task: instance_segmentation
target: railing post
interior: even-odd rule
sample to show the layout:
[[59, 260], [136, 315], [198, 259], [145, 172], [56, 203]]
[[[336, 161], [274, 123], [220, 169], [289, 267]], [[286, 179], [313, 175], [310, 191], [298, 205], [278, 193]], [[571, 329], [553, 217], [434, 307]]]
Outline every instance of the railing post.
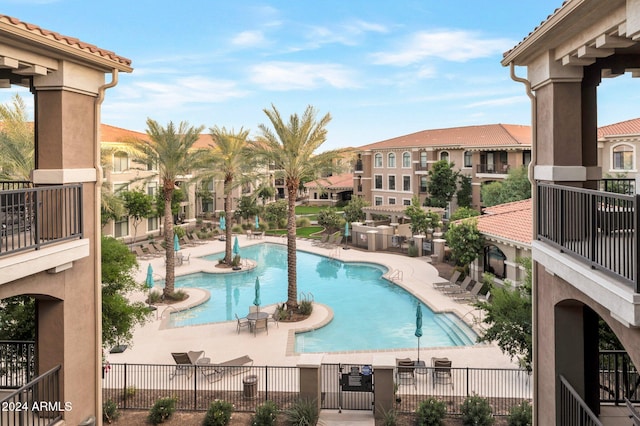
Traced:
[[194, 379], [194, 385], [193, 404], [193, 410], [197, 412], [197, 380], [199, 371], [197, 370], [199, 369], [198, 365], [194, 365], [193, 367], [195, 370], [193, 375]]
[[268, 401], [268, 388], [269, 390], [268, 381], [269, 374], [268, 376], [269, 369], [268, 371], [268, 366], [265, 365], [265, 375], [264, 373], [265, 380], [264, 378], [265, 386], [265, 401]]
[[[639, 210], [640, 206], [640, 194], [636, 193], [634, 199], [634, 227], [635, 227], [633, 235], [634, 240], [634, 248], [635, 252], [631, 260], [633, 263], [633, 281], [635, 285], [635, 293], [640, 293], [640, 282], [639, 275], [638, 260], [640, 253], [640, 239], [637, 232], [640, 232], [640, 214]], [[636, 191], [640, 191], [640, 184], [636, 183]]]
[[466, 367], [466, 396], [468, 396], [470, 395], [469, 390], [470, 386], [469, 385], [469, 367]]
[[127, 366], [128, 364], [124, 363], [126, 364], [123, 364], [124, 371], [123, 376], [123, 394], [125, 397], [123, 398], [124, 402], [124, 406], [123, 409], [126, 409], [127, 407], [127, 397], [126, 399], [127, 379]]

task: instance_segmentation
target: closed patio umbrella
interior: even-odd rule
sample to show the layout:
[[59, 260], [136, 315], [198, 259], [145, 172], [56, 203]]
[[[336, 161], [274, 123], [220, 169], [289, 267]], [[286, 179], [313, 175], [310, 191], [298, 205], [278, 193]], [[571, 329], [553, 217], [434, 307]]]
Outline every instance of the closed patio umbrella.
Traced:
[[234, 242], [233, 249], [233, 254], [235, 255], [239, 255], [240, 251], [240, 249], [238, 239], [236, 235]]
[[257, 214], [255, 217], [255, 229], [259, 229], [259, 218]]
[[350, 234], [349, 229], [349, 222], [345, 222], [345, 228], [344, 232], [345, 242], [345, 247], [344, 245], [343, 249], [348, 249], [348, 238]]
[[260, 286], [259, 277], [256, 277], [255, 286], [255, 297], [253, 302], [254, 306], [257, 306], [259, 311], [259, 307], [261, 303], [260, 296]]
[[422, 329], [422, 311], [420, 303], [417, 304], [416, 315], [416, 330], [414, 334], [418, 339], [418, 355], [417, 359], [419, 363], [420, 360], [419, 358], [420, 342], [420, 338], [423, 334]]
[[226, 220], [224, 216], [220, 217], [219, 226], [222, 231], [226, 230]]
[[148, 266], [145, 284], [148, 289], [149, 289], [153, 288], [154, 284], [153, 273], [153, 269], [151, 264], [149, 262]]
[[176, 251], [176, 252], [180, 250], [180, 246], [179, 241], [177, 234], [174, 234], [174, 251]]

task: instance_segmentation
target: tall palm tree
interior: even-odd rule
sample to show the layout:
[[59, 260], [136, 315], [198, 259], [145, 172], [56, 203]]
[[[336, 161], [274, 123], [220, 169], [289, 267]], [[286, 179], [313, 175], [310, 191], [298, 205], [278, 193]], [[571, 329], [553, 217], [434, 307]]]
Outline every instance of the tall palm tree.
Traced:
[[332, 150], [321, 153], [315, 153], [326, 140], [327, 131], [326, 127], [331, 119], [329, 112], [318, 121], [316, 119], [317, 112], [312, 106], [308, 106], [300, 118], [296, 113], [290, 116], [288, 123], [284, 123], [278, 110], [272, 104], [272, 109], [263, 110], [271, 122], [273, 130], [262, 124], [258, 127], [261, 133], [253, 144], [256, 155], [268, 164], [275, 164], [277, 176], [284, 178], [288, 199], [287, 232], [288, 287], [287, 296], [287, 308], [291, 310], [297, 309], [297, 297], [296, 218], [295, 214], [296, 198], [301, 181], [311, 181], [318, 178], [321, 172], [330, 170], [334, 167], [336, 158], [342, 155], [345, 150]]
[[29, 181], [31, 172], [35, 166], [34, 158], [35, 154], [33, 125], [28, 120], [27, 108], [24, 101], [19, 94], [15, 94], [12, 100], [11, 104], [0, 104], [0, 119], [2, 126], [0, 133], [0, 151], [2, 154], [0, 157], [0, 177], [5, 179]]
[[185, 175], [198, 166], [202, 155], [202, 151], [193, 149], [195, 143], [204, 127], [192, 127], [186, 122], [181, 122], [177, 128], [170, 120], [167, 126], [163, 127], [150, 118], [146, 120], [148, 140], [137, 140], [133, 141], [135, 148], [139, 151], [136, 155], [138, 161], [148, 164], [157, 163], [164, 201], [164, 234], [166, 258], [165, 287], [163, 291], [164, 296], [171, 297], [174, 291], [175, 277], [175, 256], [173, 240], [174, 236], [171, 202], [177, 179], [179, 175]]
[[248, 177], [246, 172], [251, 169], [247, 166], [253, 162], [249, 154], [250, 148], [247, 141], [250, 131], [242, 128], [237, 132], [232, 129], [228, 131], [225, 127], [219, 128], [217, 126], [209, 129], [214, 143], [210, 145], [210, 160], [213, 166], [214, 174], [223, 177], [224, 206], [225, 216], [227, 223], [225, 230], [226, 237], [225, 248], [225, 255], [224, 260], [227, 265], [231, 264], [232, 256], [232, 229], [230, 220], [232, 205], [232, 191], [244, 182]]

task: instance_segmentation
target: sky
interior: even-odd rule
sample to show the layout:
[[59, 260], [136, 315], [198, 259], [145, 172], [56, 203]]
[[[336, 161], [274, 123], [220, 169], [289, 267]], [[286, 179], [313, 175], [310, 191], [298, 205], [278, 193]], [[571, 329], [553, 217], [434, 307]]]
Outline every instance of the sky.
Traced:
[[[275, 107], [286, 120], [292, 114], [302, 114], [309, 104], [317, 110], [318, 118], [331, 113], [327, 139], [321, 150], [343, 147], [356, 147], [423, 130], [485, 124], [530, 124], [531, 108], [523, 85], [510, 80], [509, 69], [499, 64], [504, 52], [512, 48], [562, 4], [562, 0], [468, 0], [446, 1], [420, 0], [240, 0], [230, 1], [208, 0], [111, 0], [107, 2], [90, 0], [3, 0], [0, 13], [96, 45], [132, 60], [133, 73], [121, 73], [117, 87], [108, 90], [102, 109], [103, 123], [144, 133], [148, 117], [164, 125], [184, 121], [207, 130], [214, 126], [237, 130], [244, 128], [257, 136], [259, 124], [271, 125], [263, 110]], [[606, 81], [599, 91], [599, 126], [637, 117], [638, 94], [629, 91], [631, 78], [621, 77]], [[0, 90], [0, 102], [5, 102], [20, 89]], [[526, 68], [517, 68], [516, 74], [526, 78]]]

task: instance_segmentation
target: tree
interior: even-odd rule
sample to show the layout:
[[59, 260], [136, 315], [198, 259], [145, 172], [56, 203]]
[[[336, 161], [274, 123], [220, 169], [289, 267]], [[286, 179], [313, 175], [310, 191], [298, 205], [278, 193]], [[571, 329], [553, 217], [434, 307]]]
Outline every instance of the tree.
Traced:
[[177, 128], [171, 121], [165, 128], [150, 118], [146, 121], [147, 127], [146, 132], [148, 139], [144, 140], [138, 139], [133, 141], [134, 146], [137, 150], [136, 156], [137, 160], [147, 164], [157, 163], [161, 186], [161, 193], [163, 197], [164, 211], [164, 222], [166, 261], [165, 286], [163, 293], [166, 297], [172, 297], [175, 283], [175, 255], [173, 241], [174, 234], [173, 229], [173, 219], [171, 211], [171, 205], [176, 185], [177, 176], [186, 174], [201, 163], [202, 151], [192, 149], [204, 127], [193, 127], [182, 121]]
[[149, 314], [149, 308], [142, 302], [131, 302], [126, 296], [132, 291], [140, 288], [140, 284], [136, 283], [133, 277], [133, 270], [138, 266], [135, 255], [131, 253], [127, 246], [114, 238], [103, 236], [101, 242], [102, 252], [101, 256], [102, 262], [102, 339], [104, 347], [130, 343], [134, 327], [145, 322]]
[[481, 213], [472, 208], [468, 207], [460, 207], [451, 215], [450, 220], [452, 222], [459, 220], [477, 216]]
[[472, 177], [460, 174], [459, 177], [459, 189], [456, 194], [457, 198], [457, 203], [459, 207], [470, 207], [472, 202], [472, 191], [471, 178]]
[[256, 192], [256, 196], [262, 200], [262, 202], [263, 208], [266, 204], [266, 201], [274, 197], [276, 191], [274, 187], [270, 185], [267, 185], [263, 184], [258, 188]]
[[331, 234], [335, 232], [340, 229], [341, 223], [343, 220], [341, 216], [337, 212], [336, 208], [332, 207], [328, 207], [320, 210], [318, 214], [317, 219], [318, 225], [322, 226], [326, 229], [327, 233]]
[[531, 264], [531, 258], [522, 258], [517, 261], [526, 269], [525, 280], [521, 286], [514, 287], [509, 283], [503, 287], [493, 286], [493, 277], [489, 275], [485, 278], [490, 287], [492, 297], [490, 302], [483, 301], [476, 304], [478, 308], [484, 310], [486, 314], [483, 320], [488, 326], [483, 336], [479, 337], [478, 342], [496, 342], [500, 348], [512, 358], [519, 357], [524, 367], [531, 371], [532, 353], [532, 335]]
[[366, 215], [362, 208], [370, 205], [363, 197], [354, 197], [344, 206], [343, 211], [345, 220], [349, 223], [358, 222], [362, 222], [366, 219]]
[[446, 233], [445, 238], [449, 247], [450, 247], [453, 259], [457, 266], [462, 267], [468, 273], [469, 266], [478, 256], [481, 252], [484, 246], [484, 240], [478, 229], [476, 220], [472, 219], [467, 219], [458, 223], [452, 223]]
[[248, 221], [253, 218], [260, 213], [260, 208], [257, 204], [256, 198], [252, 196], [242, 196], [238, 202], [236, 209], [235, 214], [239, 216], [246, 221]]
[[457, 189], [458, 172], [453, 169], [455, 163], [451, 163], [446, 160], [440, 160], [433, 164], [433, 166], [429, 172], [429, 185], [428, 183], [429, 196], [427, 202], [429, 206], [445, 208], [452, 198]]
[[153, 205], [154, 201], [153, 197], [139, 190], [134, 191], [123, 191], [120, 195], [124, 202], [124, 206], [127, 211], [127, 215], [133, 218], [133, 224], [134, 230], [133, 241], [136, 242], [137, 228], [143, 219], [150, 217], [153, 213]]
[[332, 150], [319, 153], [315, 153], [326, 140], [327, 131], [326, 127], [332, 118], [327, 112], [320, 120], [316, 120], [316, 110], [309, 105], [301, 117], [293, 113], [286, 124], [278, 111], [272, 104], [272, 109], [263, 110], [272, 124], [273, 130], [262, 123], [259, 127], [260, 134], [256, 140], [252, 142], [256, 152], [264, 164], [274, 164], [276, 169], [276, 176], [284, 178], [288, 198], [287, 227], [287, 250], [288, 274], [287, 307], [292, 310], [297, 309], [296, 232], [295, 204], [298, 190], [302, 182], [310, 181], [318, 178], [321, 171], [327, 171], [335, 167], [336, 161], [345, 151], [341, 150]]
[[[230, 130], [223, 128], [214, 127], [209, 129], [214, 143], [210, 145], [209, 157], [208, 160], [215, 171], [214, 174], [221, 176], [223, 180], [224, 206], [225, 217], [228, 221], [231, 217], [232, 201], [231, 197], [233, 189], [237, 187], [243, 183], [246, 176], [243, 172], [250, 170], [250, 165], [253, 161], [250, 152], [251, 147], [247, 142], [249, 131], [242, 128], [238, 131]], [[231, 265], [232, 255], [232, 227], [230, 221], [226, 227], [225, 254], [224, 261], [227, 265]]]
[[287, 218], [288, 207], [288, 203], [284, 200], [279, 200], [269, 204], [265, 208], [265, 218], [269, 223], [274, 223], [276, 227], [280, 228], [285, 222]]
[[0, 300], [0, 340], [24, 340], [31, 341], [36, 339], [36, 317], [35, 298], [28, 296], [15, 296]]
[[19, 94], [15, 94], [10, 105], [0, 104], [0, 120], [3, 124], [0, 134], [0, 168], [0, 178], [8, 180], [16, 180], [29, 181], [31, 172], [34, 168], [35, 160], [34, 133], [32, 124], [28, 122], [27, 109], [25, 103]]
[[523, 200], [531, 198], [531, 184], [528, 179], [526, 166], [511, 169], [507, 177], [502, 182], [498, 181], [487, 184], [482, 186], [481, 190], [483, 205], [487, 207], [505, 203]]
[[413, 235], [417, 235], [422, 232], [426, 232], [427, 228], [427, 214], [422, 207], [418, 196], [414, 195], [412, 198], [410, 205], [405, 208], [404, 214], [409, 217], [410, 221], [411, 221], [410, 226]]

